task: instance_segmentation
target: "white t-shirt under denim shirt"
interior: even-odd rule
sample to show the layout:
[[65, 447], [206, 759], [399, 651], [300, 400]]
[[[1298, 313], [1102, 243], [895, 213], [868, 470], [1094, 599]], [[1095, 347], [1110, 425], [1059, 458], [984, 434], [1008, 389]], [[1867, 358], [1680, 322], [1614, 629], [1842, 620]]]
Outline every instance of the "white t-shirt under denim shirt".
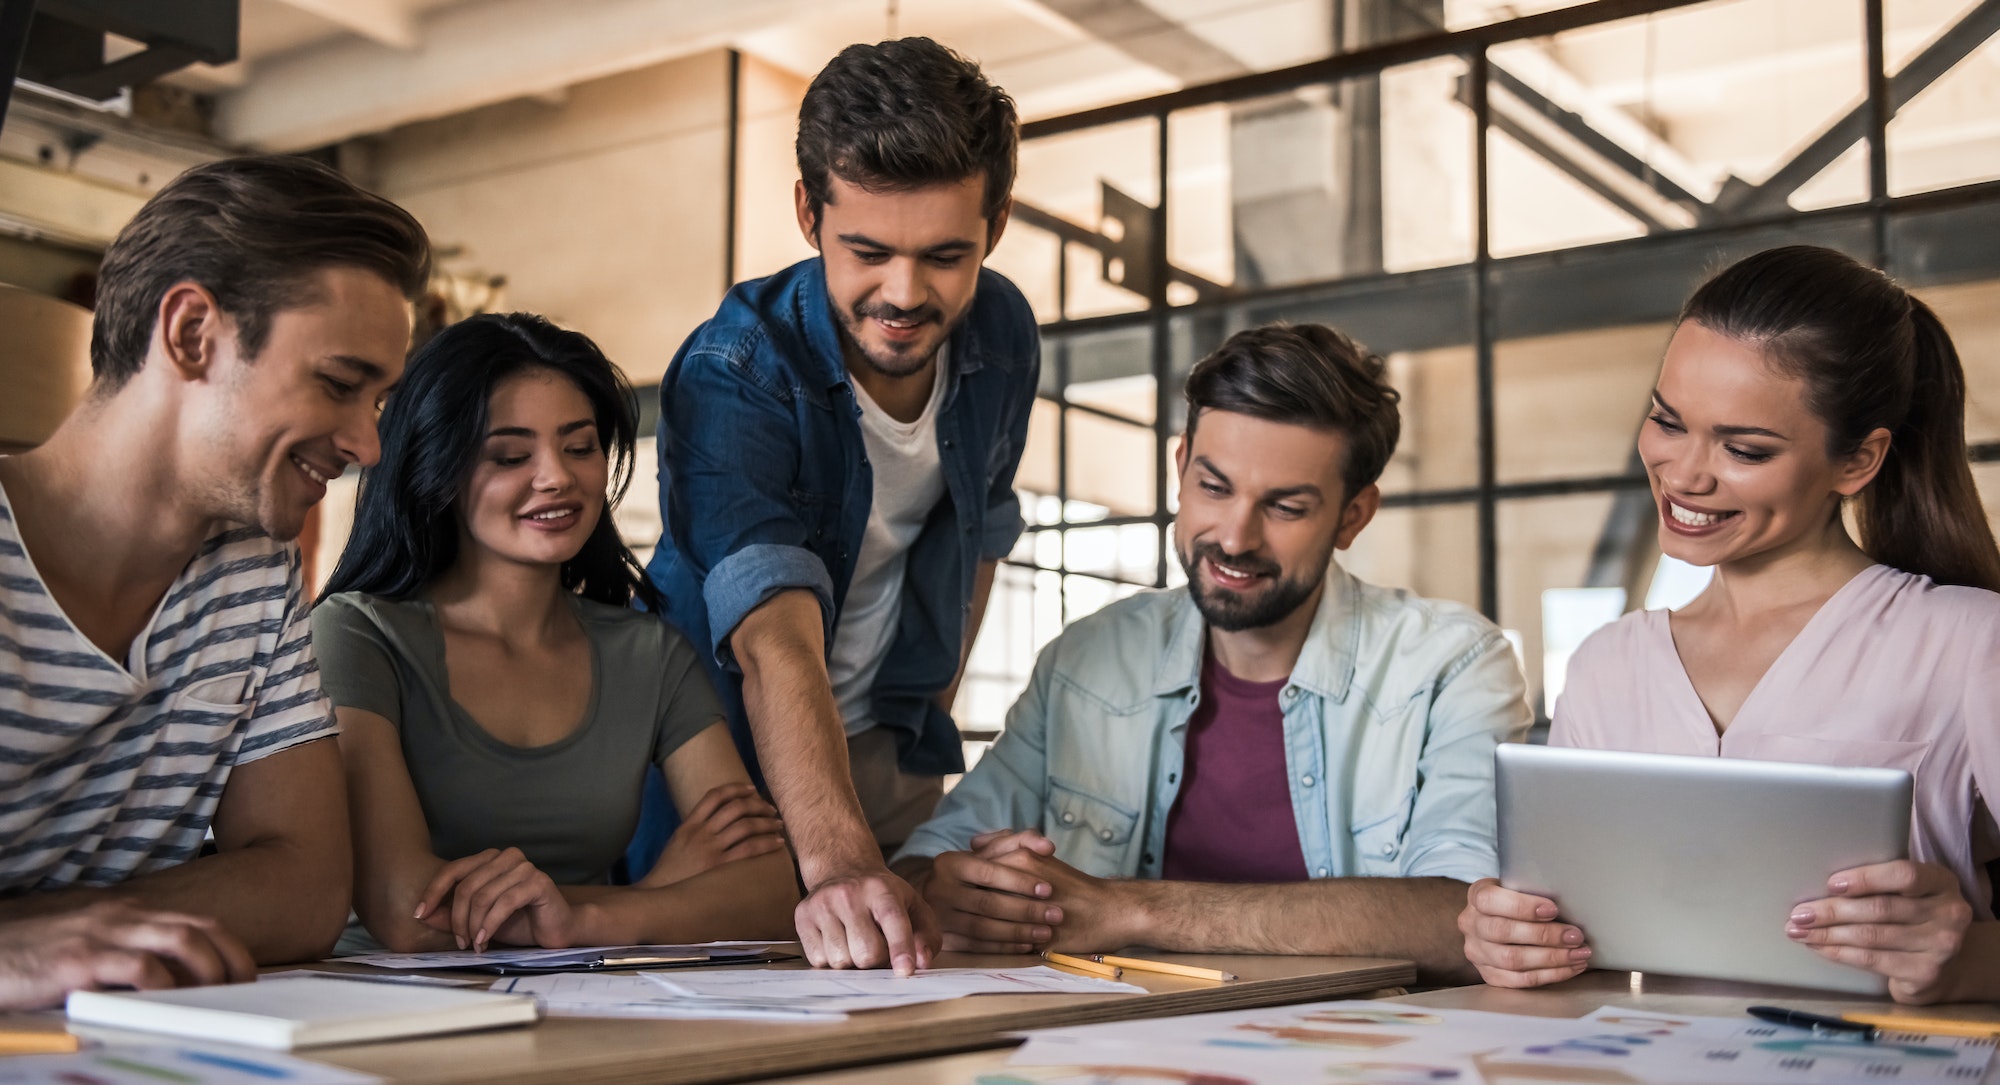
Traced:
[[933, 389], [918, 419], [908, 423], [897, 421], [875, 403], [858, 382], [850, 382], [861, 410], [860, 425], [873, 477], [872, 502], [863, 541], [837, 623], [828, 664], [832, 690], [849, 737], [873, 728], [870, 698], [877, 672], [896, 635], [908, 552], [945, 490], [937, 442], [937, 421], [945, 383], [947, 348], [941, 345], [933, 369]]

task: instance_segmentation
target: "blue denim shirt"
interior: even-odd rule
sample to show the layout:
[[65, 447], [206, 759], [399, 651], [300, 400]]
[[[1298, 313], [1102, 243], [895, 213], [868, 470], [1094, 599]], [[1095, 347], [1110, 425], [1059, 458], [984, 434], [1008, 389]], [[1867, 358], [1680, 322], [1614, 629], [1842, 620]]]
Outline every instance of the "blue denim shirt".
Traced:
[[[1334, 564], [1300, 657], [1280, 695], [1292, 808], [1309, 877], [1442, 876], [1469, 882], [1497, 874], [1493, 763], [1496, 744], [1523, 738], [1531, 720], [1518, 659], [1497, 628], [1468, 608], [1362, 583]], [[1100, 877], [1160, 877], [1168, 815], [1177, 797], [1188, 723], [1200, 699], [1206, 628], [1185, 587], [1131, 596], [1075, 623], [1045, 648], [998, 741], [905, 844], [897, 858], [967, 849], [974, 834], [995, 828], [1036, 829], [1053, 839], [1059, 859]]]
[[[717, 313], [686, 340], [662, 382], [658, 451], [663, 533], [647, 571], [666, 598], [667, 616], [702, 652], [746, 756], [753, 755], [741, 698], [741, 673], [728, 641], [741, 620], [775, 593], [808, 588], [819, 598], [829, 650], [860, 549], [873, 498], [873, 480], [820, 258], [732, 288]], [[903, 769], [925, 775], [963, 771], [962, 749], [955, 723], [933, 700], [955, 677], [978, 563], [1008, 554], [1024, 526], [1012, 480], [1022, 454], [1039, 374], [1039, 327], [1021, 292], [997, 272], [982, 268], [972, 305], [951, 335], [937, 434], [946, 493], [910, 547], [896, 634], [873, 687], [873, 720], [895, 733]]]

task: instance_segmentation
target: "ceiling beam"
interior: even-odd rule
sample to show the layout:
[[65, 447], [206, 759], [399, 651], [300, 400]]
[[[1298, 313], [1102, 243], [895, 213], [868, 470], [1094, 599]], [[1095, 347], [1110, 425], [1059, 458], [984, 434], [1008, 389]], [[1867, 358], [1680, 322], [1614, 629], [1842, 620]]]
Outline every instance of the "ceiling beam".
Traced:
[[284, 4], [313, 15], [378, 44], [401, 50], [410, 50], [418, 45], [420, 38], [417, 22], [410, 11], [397, 0], [279, 0]]
[[248, 86], [219, 97], [215, 122], [217, 136], [233, 145], [276, 151], [306, 149], [509, 100], [551, 92], [570, 85], [729, 45], [739, 36], [811, 9], [816, 0], [740, 0], [727, 4], [706, 0], [490, 0], [448, 7], [420, 21], [421, 51], [386, 50], [372, 42], [348, 39], [308, 48], [254, 67]]

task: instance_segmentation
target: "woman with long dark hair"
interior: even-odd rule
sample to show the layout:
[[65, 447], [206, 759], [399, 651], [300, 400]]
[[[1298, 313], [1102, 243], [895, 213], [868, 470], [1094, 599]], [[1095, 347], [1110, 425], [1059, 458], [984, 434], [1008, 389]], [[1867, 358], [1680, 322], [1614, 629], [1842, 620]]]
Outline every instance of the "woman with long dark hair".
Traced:
[[[1955, 347], [1932, 311], [1883, 274], [1829, 249], [1795, 245], [1744, 258], [1701, 287], [1682, 310], [1638, 445], [1659, 510], [1662, 552], [1715, 570], [1710, 586], [1683, 610], [1632, 613], [1593, 635], [1574, 655], [1550, 735], [1551, 745], [1907, 769], [1915, 776], [1911, 859], [1833, 873], [1825, 897], [1770, 920], [1826, 958], [1886, 976], [1892, 997], [1903, 1002], [2000, 999], [2000, 922], [1995, 922], [1993, 874], [2000, 847], [1993, 802], [2000, 785], [2000, 556], [1970, 473], [1964, 436], [1965, 380]], [[1490, 879], [1474, 884], [1460, 921], [1468, 957], [1490, 985], [1533, 986], [1569, 978], [1589, 965], [1587, 933], [1560, 920], [1553, 900], [1506, 890]]]
[[[797, 889], [775, 811], [752, 788], [701, 664], [684, 637], [630, 603], [660, 603], [609, 516], [628, 479], [637, 435], [633, 395], [622, 375], [586, 337], [525, 314], [477, 316], [441, 331], [415, 357], [381, 417], [382, 461], [363, 474], [353, 534], [312, 617], [323, 684], [338, 709], [356, 853], [355, 910], [376, 941], [400, 952], [501, 943], [558, 947], [789, 936]], [[658, 766], [685, 821], [657, 864], [629, 886], [611, 885], [613, 869], [636, 825], [645, 777]]]

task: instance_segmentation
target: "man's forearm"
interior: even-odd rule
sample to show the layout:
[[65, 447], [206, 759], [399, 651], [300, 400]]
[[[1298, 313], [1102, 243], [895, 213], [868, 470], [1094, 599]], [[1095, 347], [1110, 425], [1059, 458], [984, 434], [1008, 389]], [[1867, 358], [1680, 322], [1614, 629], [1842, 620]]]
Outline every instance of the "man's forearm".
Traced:
[[249, 949], [260, 965], [281, 964], [322, 959], [331, 952], [348, 915], [350, 888], [344, 859], [332, 870], [288, 844], [273, 842], [210, 855], [104, 888], [79, 887], [0, 900], [0, 920], [72, 912], [104, 900], [118, 900], [148, 909], [213, 917]]
[[831, 690], [823, 654], [818, 603], [808, 592], [786, 592], [772, 598], [747, 619], [733, 640], [744, 673], [743, 700], [764, 773], [777, 806], [791, 834], [802, 879], [809, 890], [838, 873], [872, 865], [879, 869], [882, 859], [853, 788], [844, 729]]
[[1450, 878], [1342, 878], [1273, 885], [1236, 885], [1144, 880], [1118, 882], [1118, 895], [1131, 905], [1136, 943], [1171, 951], [1390, 957], [1415, 960], [1424, 983], [1475, 982], [1477, 977], [1465, 959], [1455, 920], [1466, 899], [1467, 884]]

